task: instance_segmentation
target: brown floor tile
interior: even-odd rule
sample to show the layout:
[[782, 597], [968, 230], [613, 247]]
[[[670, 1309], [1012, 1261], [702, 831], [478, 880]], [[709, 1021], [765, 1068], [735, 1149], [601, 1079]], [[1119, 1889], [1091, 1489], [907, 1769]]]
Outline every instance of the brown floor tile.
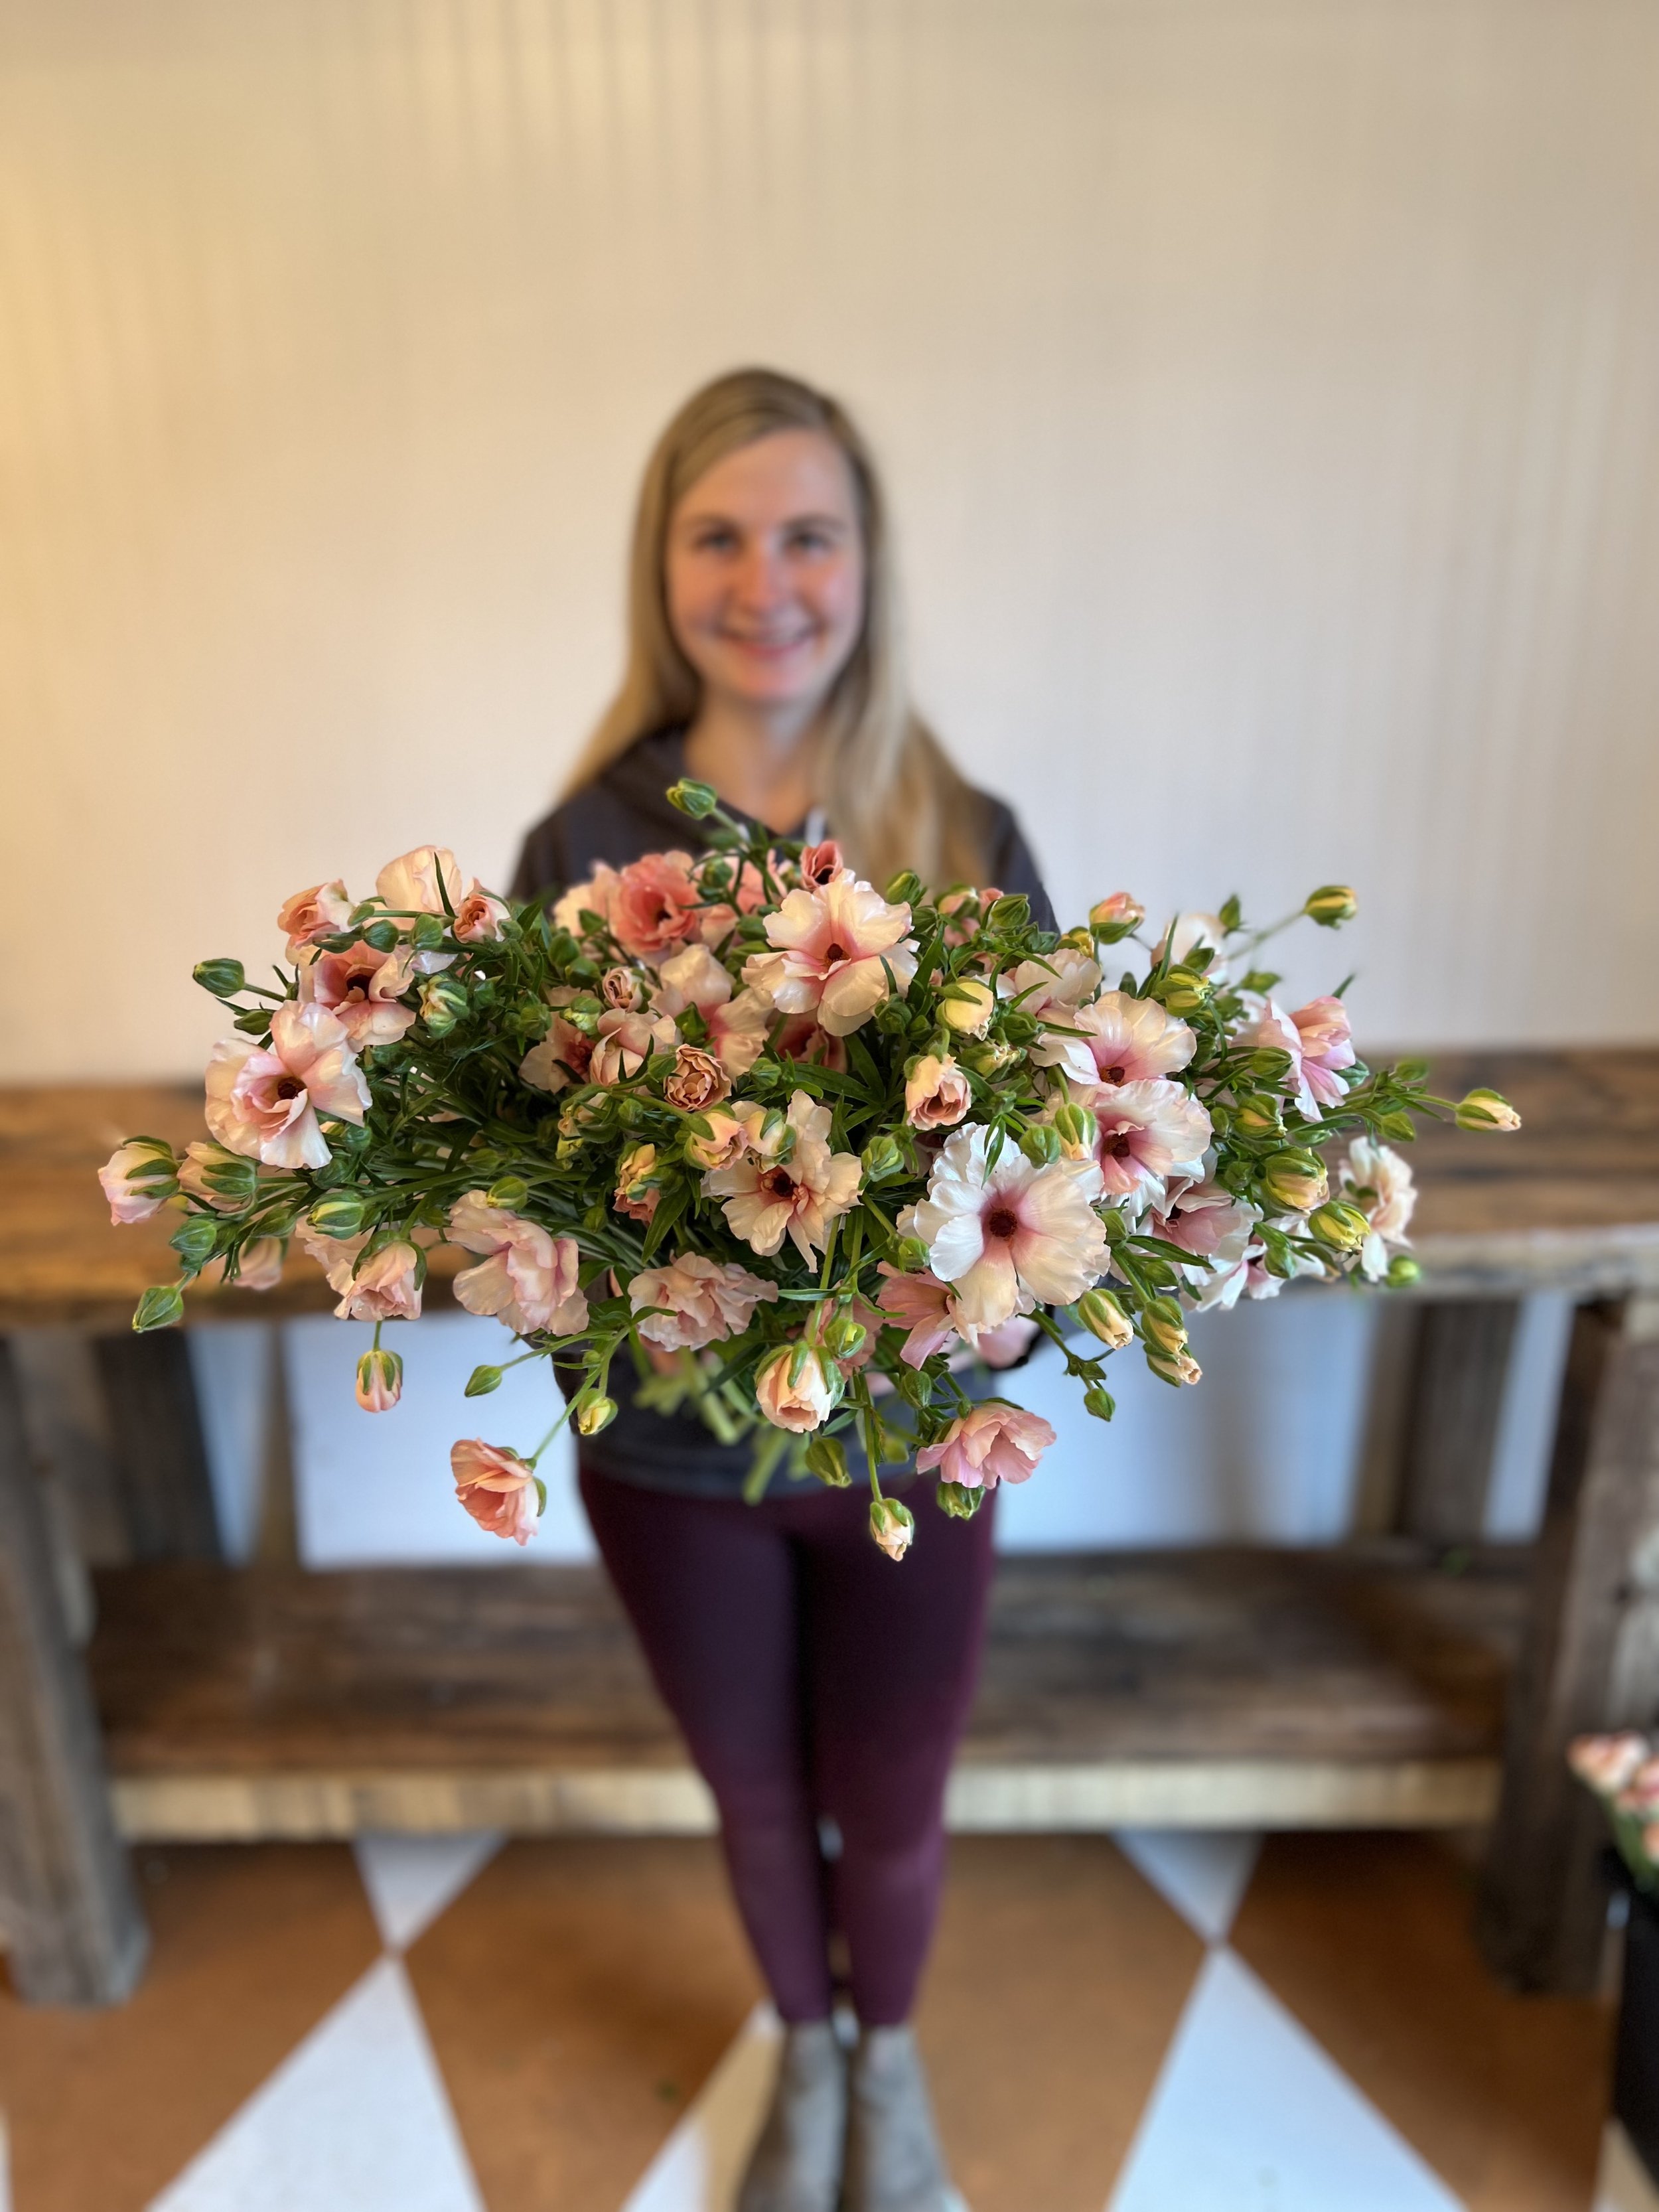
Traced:
[[1204, 1954], [1201, 1942], [1104, 1837], [975, 1837], [952, 1842], [950, 1886], [918, 2017], [953, 2176], [974, 2212], [1099, 2212], [1129, 2144]]
[[493, 2212], [614, 2212], [733, 2038], [760, 1992], [728, 1895], [717, 1847], [702, 1840], [605, 1839], [514, 1843], [495, 1857], [410, 1952], [407, 1962], [480, 2185]]
[[136, 1860], [154, 1942], [150, 1966], [139, 1990], [125, 2006], [93, 2013], [27, 2008], [0, 1982], [0, 2101], [9, 2115], [16, 2212], [137, 2212], [201, 2148], [378, 1956], [380, 1942], [350, 1851], [341, 1845], [276, 1845], [143, 1849]]
[[1232, 1934], [1232, 1945], [1474, 2212], [1584, 2212], [1590, 2202], [1601, 2124], [1607, 2109], [1611, 2023], [1608, 2008], [1589, 2001], [1512, 1996], [1484, 1969], [1471, 1938], [1472, 1876], [1431, 1838], [1404, 1835], [1285, 1835], [1267, 1839]]

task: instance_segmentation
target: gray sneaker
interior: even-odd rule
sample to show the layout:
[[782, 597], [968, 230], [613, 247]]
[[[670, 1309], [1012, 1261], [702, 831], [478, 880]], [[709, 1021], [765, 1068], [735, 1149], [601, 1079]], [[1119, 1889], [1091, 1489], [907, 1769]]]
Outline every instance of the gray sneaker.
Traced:
[[735, 2212], [836, 2212], [840, 2197], [847, 2106], [847, 2062], [832, 2025], [827, 2021], [786, 2027], [772, 2100], [735, 2199]]
[[848, 2131], [842, 2212], [949, 2212], [948, 2176], [935, 2130], [921, 2059], [909, 2027], [865, 2029], [854, 2056], [850, 2070]]

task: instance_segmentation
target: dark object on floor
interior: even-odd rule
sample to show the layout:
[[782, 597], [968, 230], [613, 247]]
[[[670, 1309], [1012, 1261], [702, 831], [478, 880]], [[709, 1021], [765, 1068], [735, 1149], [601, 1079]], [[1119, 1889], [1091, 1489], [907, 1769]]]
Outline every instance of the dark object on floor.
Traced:
[[1623, 1980], [1614, 2057], [1613, 2108], [1650, 2177], [1659, 2185], [1659, 1899], [1628, 1886], [1629, 1913], [1626, 1931]]

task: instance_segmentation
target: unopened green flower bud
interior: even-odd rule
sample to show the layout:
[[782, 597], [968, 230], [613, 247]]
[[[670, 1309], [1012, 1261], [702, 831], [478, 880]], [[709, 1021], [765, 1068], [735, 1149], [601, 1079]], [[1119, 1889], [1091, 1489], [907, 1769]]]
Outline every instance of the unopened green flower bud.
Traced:
[[525, 1205], [529, 1196], [529, 1186], [521, 1177], [510, 1175], [500, 1178], [491, 1184], [487, 1194], [489, 1205], [505, 1210], [519, 1210]]
[[1121, 1210], [1112, 1206], [1099, 1216], [1107, 1243], [1114, 1245], [1122, 1242], [1132, 1234], [1132, 1226]]
[[1340, 1200], [1328, 1201], [1316, 1208], [1309, 1217], [1309, 1230], [1321, 1242], [1340, 1252], [1349, 1253], [1358, 1249], [1371, 1231], [1367, 1217], [1353, 1205]]
[[869, 1334], [865, 1326], [848, 1315], [840, 1315], [830, 1322], [823, 1333], [823, 1344], [836, 1359], [851, 1359], [864, 1347]]
[[499, 1388], [503, 1378], [503, 1370], [497, 1365], [480, 1364], [475, 1367], [465, 1385], [464, 1395], [470, 1398], [490, 1394]]
[[231, 999], [246, 987], [245, 969], [240, 962], [231, 957], [204, 960], [192, 969], [193, 980], [211, 994], [222, 1000]]
[[1085, 1411], [1092, 1416], [1103, 1421], [1111, 1421], [1115, 1411], [1115, 1401], [1103, 1386], [1094, 1385], [1085, 1391], [1083, 1401]]
[[872, 1139], [861, 1155], [861, 1164], [866, 1181], [872, 1184], [878, 1184], [901, 1172], [904, 1164], [903, 1154], [898, 1144], [891, 1136], [884, 1133]]
[[362, 932], [364, 941], [375, 950], [384, 952], [392, 951], [398, 945], [399, 933], [397, 925], [388, 919], [382, 919], [371, 924]]
[[1232, 1127], [1237, 1133], [1248, 1138], [1277, 1137], [1283, 1133], [1282, 1115], [1278, 1101], [1267, 1097], [1250, 1095], [1238, 1102], [1232, 1112]]
[[1386, 1280], [1389, 1288], [1402, 1289], [1412, 1286], [1420, 1279], [1422, 1270], [1419, 1262], [1409, 1254], [1398, 1253], [1391, 1259], [1387, 1271]]
[[1056, 1129], [1049, 1124], [1037, 1123], [1027, 1127], [1020, 1137], [1020, 1150], [1033, 1165], [1040, 1168], [1055, 1164], [1062, 1156], [1061, 1140]]
[[668, 789], [666, 795], [670, 803], [683, 813], [694, 819], [705, 819], [713, 813], [718, 803], [717, 794], [709, 785], [690, 779], [682, 778]]
[[1028, 1047], [1036, 1040], [1040, 1032], [1040, 1024], [1032, 1016], [1023, 1012], [1017, 1011], [1005, 1015], [1001, 1026], [1001, 1033], [1008, 1043], [1022, 1048]]
[[1206, 1004], [1210, 995], [1209, 988], [1202, 976], [1189, 968], [1178, 966], [1170, 969], [1161, 981], [1152, 986], [1153, 994], [1170, 1014], [1181, 1017], [1197, 1012]]
[[1469, 1130], [1514, 1131], [1521, 1127], [1521, 1117], [1500, 1094], [1487, 1088], [1472, 1089], [1455, 1107], [1456, 1126]]
[[1306, 1212], [1323, 1203], [1328, 1195], [1328, 1181], [1324, 1165], [1311, 1153], [1303, 1149], [1274, 1153], [1267, 1161], [1261, 1173], [1261, 1187], [1273, 1206], [1280, 1210]]
[[982, 979], [974, 976], [963, 976], [953, 979], [943, 988], [938, 1010], [939, 1018], [946, 1027], [960, 1036], [983, 1036], [997, 1006], [994, 992]]
[[1106, 944], [1117, 942], [1133, 933], [1144, 919], [1145, 910], [1141, 903], [1127, 893], [1119, 892], [1097, 903], [1090, 909], [1089, 921], [1091, 936]]
[[929, 1248], [921, 1239], [912, 1237], [901, 1239], [896, 1249], [896, 1263], [902, 1272], [908, 1273], [918, 1273], [927, 1268], [930, 1263]]
[[1259, 1080], [1275, 1085], [1282, 1084], [1291, 1072], [1292, 1064], [1291, 1056], [1287, 1051], [1276, 1048], [1260, 1048], [1252, 1052], [1249, 1063], [1251, 1071]]
[[982, 1486], [969, 1486], [942, 1480], [936, 1486], [936, 1501], [946, 1516], [969, 1521], [980, 1509], [987, 1494]]
[[1201, 1381], [1201, 1369], [1185, 1348], [1167, 1355], [1148, 1352], [1146, 1363], [1153, 1374], [1173, 1387], [1192, 1386]]
[[579, 1434], [585, 1437], [593, 1437], [609, 1426], [617, 1416], [618, 1409], [616, 1401], [602, 1393], [590, 1394], [584, 1392], [578, 1395], [573, 1419]]
[[999, 1038], [974, 1043], [958, 1055], [962, 1064], [983, 1079], [991, 1080], [1007, 1069], [1019, 1056], [1017, 1048]]
[[906, 1505], [897, 1500], [882, 1497], [872, 1500], [869, 1515], [871, 1534], [877, 1544], [891, 1559], [902, 1559], [914, 1539], [915, 1520]]
[[435, 951], [444, 944], [447, 933], [447, 922], [444, 915], [423, 914], [416, 918], [410, 932], [410, 941], [416, 950], [423, 951]]
[[308, 1218], [311, 1224], [319, 1233], [333, 1238], [346, 1239], [358, 1233], [362, 1227], [366, 1211], [365, 1200], [357, 1193], [343, 1190], [326, 1194], [310, 1208]]
[[1094, 1336], [1111, 1350], [1120, 1349], [1132, 1340], [1133, 1329], [1117, 1297], [1111, 1291], [1097, 1287], [1086, 1291], [1077, 1300], [1074, 1310], [1080, 1322]]
[[428, 978], [420, 990], [420, 1014], [426, 1029], [435, 1037], [448, 1034], [468, 1011], [468, 994], [463, 982], [447, 973]]
[[1065, 1158], [1074, 1159], [1089, 1158], [1092, 1152], [1098, 1129], [1097, 1119], [1091, 1110], [1074, 1103], [1067, 1103], [1059, 1108], [1054, 1114], [1053, 1125]]
[[168, 1241], [186, 1268], [198, 1271], [213, 1255], [217, 1235], [217, 1224], [212, 1217], [203, 1214], [192, 1214], [173, 1233]]
[[183, 1316], [183, 1299], [179, 1285], [151, 1286], [144, 1291], [136, 1307], [131, 1325], [136, 1333], [143, 1333], [176, 1324]]
[[363, 1354], [357, 1364], [355, 1395], [357, 1404], [364, 1410], [376, 1413], [389, 1410], [397, 1404], [401, 1394], [404, 1364], [401, 1356], [388, 1349], [374, 1346]]
[[1350, 887], [1328, 884], [1313, 891], [1304, 903], [1304, 913], [1321, 927], [1336, 927], [1353, 918], [1358, 909], [1357, 897]]
[[1410, 1114], [1403, 1110], [1392, 1109], [1379, 1115], [1376, 1124], [1377, 1133], [1395, 1142], [1411, 1142], [1416, 1139], [1416, 1126]]
[[985, 919], [989, 927], [999, 931], [1008, 932], [1024, 928], [1030, 924], [1030, 907], [1029, 897], [1024, 894], [1003, 895], [994, 902]]
[[259, 1039], [266, 1037], [270, 1031], [270, 1014], [268, 1009], [258, 1006], [239, 1012], [234, 1016], [233, 1025], [239, 1032]]
[[884, 895], [888, 903], [914, 905], [926, 896], [926, 885], [914, 871], [905, 870], [894, 876], [887, 885]]
[[1140, 1333], [1150, 1351], [1170, 1358], [1185, 1350], [1187, 1340], [1185, 1317], [1178, 1304], [1165, 1297], [1147, 1301], [1140, 1315]]
[[806, 1468], [825, 1486], [840, 1489], [850, 1486], [853, 1479], [847, 1462], [845, 1449], [838, 1438], [816, 1435], [807, 1445], [804, 1456]]

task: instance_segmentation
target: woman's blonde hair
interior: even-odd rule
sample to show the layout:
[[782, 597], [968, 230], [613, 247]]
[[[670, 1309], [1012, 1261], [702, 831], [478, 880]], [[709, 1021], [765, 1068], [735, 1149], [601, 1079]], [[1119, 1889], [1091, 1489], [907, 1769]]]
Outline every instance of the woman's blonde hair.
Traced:
[[988, 869], [983, 805], [908, 702], [890, 529], [873, 458], [862, 436], [836, 401], [792, 377], [760, 368], [723, 374], [696, 392], [670, 421], [647, 464], [635, 516], [630, 558], [627, 662], [621, 685], [574, 769], [566, 794], [588, 785], [644, 734], [691, 721], [699, 704], [700, 680], [673, 637], [665, 599], [665, 560], [669, 521], [682, 498], [709, 469], [732, 452], [772, 434], [805, 428], [830, 437], [845, 456], [855, 489], [865, 554], [865, 614], [860, 636], [826, 702], [823, 731], [823, 804], [849, 860], [879, 886], [908, 866], [936, 890], [953, 882], [984, 882]]

